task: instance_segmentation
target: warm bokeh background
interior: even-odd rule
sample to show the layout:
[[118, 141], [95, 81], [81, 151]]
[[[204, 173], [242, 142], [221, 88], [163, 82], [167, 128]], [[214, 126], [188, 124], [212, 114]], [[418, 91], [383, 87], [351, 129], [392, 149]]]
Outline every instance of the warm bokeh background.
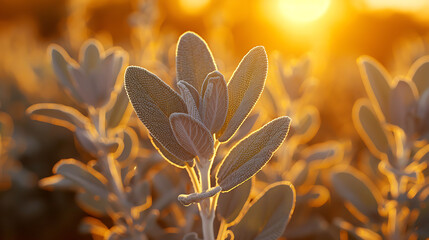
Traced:
[[355, 59], [362, 55], [368, 55], [377, 59], [394, 75], [406, 75], [411, 63], [429, 51], [429, 2], [424, 0], [255, 0], [236, 1], [224, 0], [166, 0], [162, 1], [84, 0], [13, 0], [0, 0], [0, 110], [9, 114], [14, 122], [14, 142], [10, 153], [23, 167], [24, 174], [29, 180], [13, 186], [8, 190], [0, 193], [0, 235], [6, 239], [84, 239], [77, 231], [79, 221], [85, 215], [74, 202], [73, 194], [62, 192], [48, 192], [39, 189], [32, 179], [50, 176], [52, 167], [61, 158], [79, 156], [74, 147], [72, 134], [66, 130], [31, 121], [25, 114], [25, 109], [32, 104], [40, 102], [55, 102], [72, 105], [72, 101], [63, 94], [52, 71], [47, 51], [49, 44], [56, 43], [65, 48], [72, 57], [77, 57], [79, 48], [87, 38], [96, 38], [106, 46], [120, 46], [130, 53], [129, 64], [144, 66], [162, 75], [154, 61], [170, 62], [173, 67], [175, 44], [180, 34], [191, 29], [206, 39], [222, 72], [229, 76], [244, 54], [255, 45], [264, 45], [269, 55], [276, 52], [288, 60], [309, 56], [312, 62], [312, 74], [319, 82], [313, 104], [319, 109], [321, 116], [321, 128], [313, 141], [350, 139], [362, 146], [351, 121], [351, 110], [355, 101], [365, 95]]

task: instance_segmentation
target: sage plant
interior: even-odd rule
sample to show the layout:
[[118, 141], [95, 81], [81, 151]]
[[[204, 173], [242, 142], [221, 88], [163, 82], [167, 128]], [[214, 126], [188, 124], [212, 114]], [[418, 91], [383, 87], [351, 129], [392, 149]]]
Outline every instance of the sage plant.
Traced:
[[135, 161], [138, 149], [138, 140], [135, 131], [126, 125], [132, 111], [125, 92], [118, 80], [118, 76], [127, 60], [126, 52], [118, 48], [114, 48], [104, 51], [100, 43], [94, 40], [88, 40], [81, 49], [79, 63], [70, 58], [60, 46], [52, 45], [50, 50], [53, 68], [61, 84], [68, 94], [87, 111], [88, 117], [72, 107], [51, 103], [35, 104], [26, 110], [33, 119], [65, 127], [74, 132], [78, 143], [94, 159], [86, 163], [73, 159], [60, 160], [55, 166], [53, 170], [56, 175], [40, 180], [40, 186], [47, 189], [71, 189], [77, 192], [77, 199], [80, 206], [86, 211], [96, 216], [108, 215], [112, 218], [114, 226], [109, 228], [96, 218], [85, 218], [81, 228], [90, 233], [97, 239], [147, 239], [147, 229], [152, 226], [159, 212], [148, 210], [151, 205], [150, 186], [148, 182], [140, 176], [142, 171], [139, 163]]
[[[178, 93], [154, 74], [143, 68], [135, 66], [128, 67], [125, 74], [125, 87], [135, 112], [148, 130], [153, 144], [167, 161], [177, 167], [186, 169], [193, 185], [194, 193], [178, 195], [178, 199], [183, 205], [197, 204], [202, 222], [202, 231], [205, 240], [216, 239], [213, 226], [216, 210], [219, 210], [218, 202], [220, 194], [232, 191], [257, 173], [269, 160], [285, 139], [289, 129], [290, 119], [284, 116], [273, 120], [258, 130], [249, 135], [236, 144], [222, 161], [216, 171], [211, 170], [219, 145], [226, 142], [232, 137], [251, 111], [259, 98], [264, 87], [268, 64], [264, 47], [255, 47], [245, 56], [227, 83], [223, 75], [218, 71], [211, 52], [203, 39], [194, 33], [188, 32], [180, 37], [177, 49], [176, 64]], [[232, 234], [237, 239], [256, 239], [277, 238], [282, 233], [293, 210], [295, 198], [294, 188], [288, 183], [280, 183], [279, 187], [274, 186], [258, 199], [246, 213], [262, 220], [259, 228], [252, 227], [252, 231], [226, 231], [225, 226], [217, 235], [217, 239], [224, 239]], [[272, 207], [270, 211], [264, 212], [265, 203], [272, 199], [269, 194], [284, 196], [276, 199], [282, 211], [276, 212], [276, 207]], [[190, 233], [184, 239], [198, 239], [195, 233]], [[235, 229], [248, 229], [244, 223], [236, 225]], [[270, 231], [272, 221], [276, 221], [276, 231]], [[257, 220], [248, 218], [245, 222]]]
[[415, 62], [409, 72], [408, 76], [394, 78], [390, 77], [387, 71], [374, 59], [367, 57], [361, 57], [358, 61], [364, 83], [369, 99], [361, 99], [356, 102], [353, 111], [353, 119], [357, 130], [372, 155], [369, 159], [370, 166], [374, 166], [371, 171], [379, 173], [385, 179], [371, 179], [364, 174], [350, 167], [346, 168], [340, 168], [333, 172], [331, 177], [333, 186], [338, 194], [346, 200], [346, 207], [362, 224], [355, 226], [342, 219], [338, 219], [334, 222], [341, 228], [361, 239], [417, 239], [429, 237], [428, 230], [428, 189], [427, 164], [429, 153], [428, 136], [428, 117], [429, 107], [428, 103], [429, 89], [429, 59], [424, 57]]

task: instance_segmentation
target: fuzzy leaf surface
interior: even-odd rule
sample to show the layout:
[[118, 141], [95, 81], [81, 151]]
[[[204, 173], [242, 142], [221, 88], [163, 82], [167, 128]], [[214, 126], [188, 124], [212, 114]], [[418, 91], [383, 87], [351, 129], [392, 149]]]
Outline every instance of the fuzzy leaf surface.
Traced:
[[225, 122], [219, 133], [219, 141], [223, 142], [228, 141], [237, 130], [253, 108], [260, 96], [264, 87], [268, 66], [267, 56], [264, 48], [260, 46], [250, 50], [242, 60], [232, 76], [228, 84], [228, 110]]
[[192, 161], [193, 156], [179, 145], [175, 138], [172, 138], [173, 134], [169, 121], [169, 117], [172, 113], [179, 112], [186, 112], [186, 106], [181, 97], [171, 88], [155, 75], [144, 69], [136, 66], [132, 66], [127, 68], [125, 75], [125, 86], [130, 100], [138, 117], [148, 129], [152, 136], [168, 151], [177, 158], [186, 161]]
[[200, 90], [204, 80], [208, 73], [215, 71], [217, 69], [212, 55], [205, 41], [201, 37], [196, 34], [192, 32], [186, 32], [180, 37], [179, 42], [177, 48], [176, 67], [177, 71], [177, 79], [185, 81], [192, 85], [195, 89]]
[[197, 156], [201, 159], [210, 159], [213, 154], [214, 140], [211, 134], [203, 124], [189, 115], [182, 113], [173, 113], [170, 117], [170, 123], [175, 137], [181, 146], [189, 152], [195, 156]]
[[222, 187], [222, 191], [228, 191], [236, 187], [257, 173], [269, 160], [285, 139], [288, 132], [291, 121], [289, 117], [280, 117], [273, 120], [238, 143], [225, 158], [222, 162], [216, 177], [218, 184]]

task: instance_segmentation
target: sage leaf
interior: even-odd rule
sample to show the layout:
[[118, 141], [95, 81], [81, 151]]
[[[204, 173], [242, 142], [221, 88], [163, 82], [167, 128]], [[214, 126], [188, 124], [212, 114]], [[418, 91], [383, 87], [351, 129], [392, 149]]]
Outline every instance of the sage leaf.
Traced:
[[429, 57], [425, 56], [419, 59], [411, 66], [410, 71], [408, 75], [411, 76], [412, 81], [414, 82], [416, 86], [420, 96], [429, 88], [429, 83], [428, 79], [429, 73]]
[[215, 133], [219, 131], [222, 127], [225, 121], [226, 116], [228, 108], [228, 91], [226, 82], [222, 74], [216, 71], [209, 74], [208, 75], [204, 84], [207, 85], [202, 91], [204, 91], [203, 99], [202, 112], [202, 120], [205, 125], [210, 131], [211, 133]]
[[379, 215], [378, 214], [378, 208], [382, 198], [379, 192], [369, 179], [362, 174], [354, 170], [342, 170], [340, 171], [334, 171], [331, 176], [332, 184], [336, 192], [344, 199], [352, 204], [359, 212], [363, 214], [370, 219], [377, 219]]
[[274, 240], [279, 238], [283, 233], [295, 207], [295, 202], [296, 196], [294, 187], [288, 182], [284, 182], [273, 183], [269, 186], [260, 194], [254, 200], [239, 223], [230, 229], [233, 231], [235, 240], [245, 240], [249, 239], [260, 240]]
[[383, 127], [372, 110], [369, 102], [364, 100], [360, 100], [354, 105], [353, 110], [353, 118], [355, 126], [359, 134], [372, 153], [377, 156], [380, 157], [381, 154], [388, 152], [389, 146], [388, 140], [385, 132]]
[[248, 200], [252, 186], [252, 178], [246, 181], [242, 184], [230, 191], [229, 192], [221, 193], [218, 200], [217, 212], [217, 216], [222, 219], [226, 221], [226, 223], [233, 225], [234, 220], [238, 217], [241, 211]]
[[289, 130], [290, 123], [291, 121], [289, 117], [280, 117], [273, 120], [238, 143], [223, 160], [216, 176], [216, 181], [222, 188], [222, 192], [226, 192], [236, 187], [257, 173], [270, 159], [274, 153], [284, 141]]
[[[180, 90], [181, 94], [182, 97], [187, 107], [187, 111], [190, 116], [197, 120], [201, 121], [201, 118], [199, 112], [198, 106], [194, 97], [194, 96], [188, 88], [184, 83], [184, 81], [179, 81], [177, 85]], [[199, 101], [199, 97], [197, 100]]]
[[106, 188], [107, 181], [103, 175], [92, 168], [74, 159], [66, 159], [60, 161], [54, 166], [53, 171], [55, 174], [59, 174], [72, 181], [84, 189], [103, 198], [107, 198], [108, 192]]
[[211, 134], [203, 124], [189, 115], [182, 113], [174, 113], [170, 115], [170, 123], [175, 137], [181, 146], [194, 156], [198, 156], [200, 159], [204, 159], [209, 160], [212, 156], [214, 152], [214, 140]]
[[253, 108], [260, 96], [264, 87], [267, 72], [268, 64], [267, 56], [264, 47], [259, 46], [250, 50], [242, 60], [232, 76], [228, 84], [228, 110], [225, 122], [219, 133], [217, 134], [220, 142], [227, 142], [237, 130]]
[[178, 196], [178, 200], [185, 206], [187, 206], [193, 203], [196, 203], [208, 198], [212, 197], [217, 194], [222, 190], [221, 187], [218, 186], [216, 187], [211, 188], [204, 192], [198, 193], [185, 194], [181, 194]]
[[51, 44], [49, 48], [50, 48], [51, 57], [52, 61], [52, 66], [55, 74], [58, 78], [61, 84], [65, 87], [67, 92], [74, 98], [78, 101], [83, 102], [79, 94], [76, 89], [74, 80], [72, 79], [68, 70], [68, 65], [71, 64], [77, 67], [77, 63], [72, 59], [70, 57], [63, 48], [55, 44]]
[[177, 71], [177, 79], [185, 81], [192, 85], [195, 89], [200, 90], [204, 80], [208, 73], [215, 71], [217, 69], [213, 59], [212, 53], [210, 51], [205, 41], [201, 37], [196, 34], [192, 32], [186, 32], [180, 37], [179, 42], [177, 48], [176, 67]]
[[178, 158], [166, 149], [150, 134], [149, 133], [149, 137], [152, 143], [152, 144], [162, 157], [168, 162], [174, 166], [178, 167], [179, 168], [185, 168], [186, 166], [186, 162]]
[[390, 90], [390, 77], [385, 69], [375, 60], [369, 57], [359, 57], [358, 61], [365, 88], [370, 99], [380, 117], [388, 118], [389, 114], [389, 101], [391, 93]]
[[106, 113], [106, 127], [110, 129], [117, 128], [117, 127], [124, 128], [130, 117], [132, 112], [132, 108], [129, 102], [128, 98], [127, 93], [124, 87], [122, 87], [120, 92], [117, 94], [116, 99], [113, 105]]
[[39, 121], [45, 122], [59, 126], [61, 126], [73, 131], [77, 128], [85, 128], [89, 123], [88, 117], [87, 118], [74, 108], [59, 104], [49, 103], [41, 103], [39, 104], [35, 104], [29, 107], [25, 112], [30, 115], [32, 119]]
[[136, 66], [132, 66], [127, 68], [125, 75], [125, 85], [128, 96], [136, 113], [139, 118], [148, 129], [152, 136], [170, 153], [175, 156], [175, 157], [184, 161], [192, 161], [193, 156], [184, 149], [179, 144], [173, 136], [169, 121], [169, 116], [175, 112], [186, 112], [186, 106], [181, 97], [172, 89], [155, 75], [144, 69]]
[[394, 88], [393, 88], [389, 106], [390, 108], [390, 122], [402, 128], [408, 135], [414, 133], [413, 125], [414, 125], [411, 121], [410, 117], [414, 107], [416, 107], [417, 99], [418, 92], [413, 82], [408, 82], [404, 80], [400, 80]]

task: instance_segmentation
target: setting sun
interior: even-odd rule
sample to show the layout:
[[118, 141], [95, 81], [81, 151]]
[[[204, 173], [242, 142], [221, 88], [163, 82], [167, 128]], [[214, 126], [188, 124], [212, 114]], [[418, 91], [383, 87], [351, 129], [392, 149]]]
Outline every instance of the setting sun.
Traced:
[[277, 0], [277, 8], [283, 18], [289, 21], [301, 23], [305, 23], [314, 21], [318, 19], [325, 14], [329, 7], [331, 0]]

